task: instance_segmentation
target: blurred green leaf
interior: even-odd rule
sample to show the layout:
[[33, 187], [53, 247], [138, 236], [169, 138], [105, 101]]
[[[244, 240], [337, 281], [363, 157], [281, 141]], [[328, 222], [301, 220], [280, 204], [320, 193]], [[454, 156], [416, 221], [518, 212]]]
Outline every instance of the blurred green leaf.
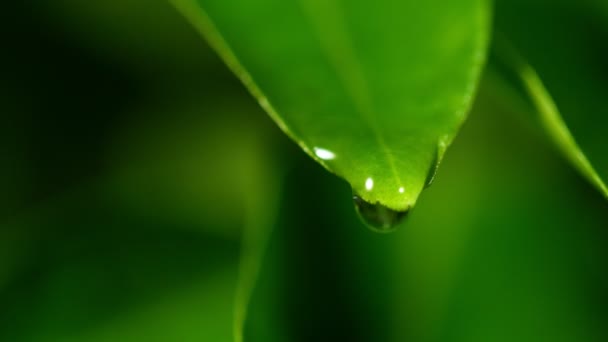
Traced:
[[144, 215], [188, 222], [197, 222], [209, 233], [238, 237], [245, 219], [246, 203], [251, 192], [257, 193], [257, 189], [250, 189], [257, 182], [264, 184], [265, 179], [260, 179], [261, 169], [265, 165], [271, 166], [276, 150], [272, 146], [277, 131], [259, 108], [241, 92], [226, 96], [215, 93], [215, 99], [189, 99], [168, 103], [152, 103], [141, 108], [117, 125], [112, 143], [108, 145], [107, 164], [113, 165], [110, 177], [110, 195], [118, 199], [135, 213]]
[[365, 201], [400, 211], [406, 211], [415, 204], [421, 191], [432, 178], [439, 162], [467, 114], [485, 56], [490, 10], [485, 0], [415, 1], [377, 1], [373, 2], [331, 1], [294, 1], [274, 0], [256, 1], [173, 0], [175, 4], [197, 27], [280, 127], [306, 152], [327, 169], [348, 181], [355, 192]]
[[234, 300], [235, 306], [233, 332], [235, 342], [244, 342], [244, 332], [249, 305], [262, 267], [267, 245], [278, 215], [280, 187], [283, 176], [279, 171], [277, 165], [267, 164], [260, 164], [255, 173], [257, 176], [255, 180], [248, 184], [245, 202], [245, 221], [241, 241], [241, 245], [238, 282]]
[[606, 12], [595, 1], [550, 1], [544, 0], [526, 1], [503, 0], [496, 3], [496, 26], [497, 32], [493, 52], [493, 70], [503, 84], [502, 89], [509, 94], [508, 105], [518, 103], [524, 111], [535, 114], [535, 118], [551, 140], [575, 168], [595, 186], [608, 199], [608, 145], [606, 137], [608, 130], [608, 63], [608, 26], [606, 22]]
[[225, 236], [240, 236], [241, 246], [238, 274], [233, 293], [234, 311], [232, 318], [232, 331], [235, 341], [242, 341], [250, 297], [255, 285], [266, 247], [267, 240], [272, 231], [277, 212], [281, 178], [280, 165], [276, 162], [279, 150], [273, 147], [275, 129], [257, 106], [248, 97], [242, 98], [236, 93], [228, 97], [217, 94], [213, 100], [198, 100], [166, 107], [145, 108], [143, 115], [147, 120], [127, 123], [117, 139], [113, 158], [123, 161], [123, 166], [117, 170], [117, 180], [114, 187], [119, 195], [136, 212], [153, 212], [156, 218], [162, 210], [174, 221], [206, 222], [204, 232]]

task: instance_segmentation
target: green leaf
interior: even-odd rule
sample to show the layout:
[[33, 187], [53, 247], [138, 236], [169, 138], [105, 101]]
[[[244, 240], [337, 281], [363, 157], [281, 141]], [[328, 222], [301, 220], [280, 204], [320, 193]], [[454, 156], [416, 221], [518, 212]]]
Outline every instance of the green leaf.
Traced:
[[[5, 314], [0, 316], [0, 341], [240, 341], [251, 295], [256, 283], [268, 238], [275, 223], [282, 174], [273, 145], [272, 126], [255, 102], [240, 88], [238, 92], [203, 94], [197, 98], [170, 102], [158, 101], [126, 113], [106, 151], [111, 167], [104, 176], [52, 198], [3, 223], [0, 233], [0, 299]], [[29, 280], [31, 272], [38, 274], [36, 283]]]
[[608, 131], [608, 71], [606, 64], [608, 53], [605, 43], [608, 39], [608, 27], [605, 23], [606, 14], [599, 2], [589, 1], [576, 2], [566, 1], [553, 2], [544, 0], [528, 1], [509, 1], [497, 2], [496, 28], [498, 32], [493, 51], [493, 64], [513, 99], [524, 106], [524, 110], [534, 113], [537, 121], [551, 140], [573, 166], [599, 190], [608, 199], [608, 188], [605, 183], [608, 178], [608, 141], [605, 136]]
[[262, 266], [269, 238], [275, 225], [278, 214], [281, 183], [283, 179], [282, 169], [273, 158], [266, 158], [262, 156], [265, 151], [257, 149], [256, 153], [249, 153], [251, 167], [250, 172], [251, 176], [247, 178], [243, 186], [245, 190], [244, 195], [244, 225], [241, 240], [241, 245], [238, 280], [234, 303], [233, 334], [235, 342], [244, 342], [244, 332], [249, 306]]
[[467, 114], [484, 60], [489, 26], [489, 6], [485, 0], [415, 1], [377, 1], [371, 2], [311, 0], [291, 1], [279, 0], [247, 1], [198, 0], [174, 0], [175, 4], [203, 34], [283, 131], [299, 144], [301, 148], [325, 168], [348, 181], [357, 195], [365, 201], [399, 211], [407, 211], [415, 204], [421, 191], [432, 179], [436, 168]]
[[143, 206], [159, 215], [162, 210], [173, 211], [171, 218], [195, 220], [216, 221], [205, 225], [205, 232], [225, 236], [234, 236], [234, 227], [239, 227], [241, 246], [237, 278], [235, 282], [233, 303], [232, 330], [234, 341], [241, 342], [251, 294], [254, 290], [266, 248], [267, 240], [271, 233], [277, 215], [282, 169], [277, 161], [277, 151], [272, 147], [275, 137], [270, 130], [260, 108], [249, 98], [242, 99], [237, 92], [226, 98], [213, 93], [214, 100], [195, 101], [166, 108], [156, 105], [145, 111], [146, 123], [140, 122], [125, 130], [124, 139], [119, 139], [116, 145], [123, 157], [118, 158], [131, 161], [118, 172], [119, 180], [116, 187], [130, 199], [131, 205]]
[[[527, 130], [482, 88], [471, 118], [442, 164], [445, 176], [438, 178], [436, 186], [426, 191], [425, 198], [408, 219], [408, 228], [387, 236], [356, 229], [362, 225], [353, 217], [349, 203], [339, 200], [349, 194], [349, 189], [308, 160], [302, 160], [287, 174], [280, 217], [258, 289], [265, 287], [276, 298], [278, 315], [266, 330], [284, 330], [281, 341], [323, 341], [329, 335], [340, 341], [439, 341], [443, 342], [476, 341], [545, 341], [597, 341], [606, 341], [606, 306], [597, 304], [608, 283], [608, 275], [596, 271], [604, 266], [608, 251], [605, 247], [607, 212], [602, 198], [580, 188], [576, 181], [577, 176], [564, 167], [559, 158]], [[260, 290], [253, 297], [252, 320], [266, 313], [254, 304], [266, 299]], [[250, 325], [246, 335], [253, 341], [270, 341], [259, 333], [260, 326]], [[274, 265], [275, 273], [267, 273]]]

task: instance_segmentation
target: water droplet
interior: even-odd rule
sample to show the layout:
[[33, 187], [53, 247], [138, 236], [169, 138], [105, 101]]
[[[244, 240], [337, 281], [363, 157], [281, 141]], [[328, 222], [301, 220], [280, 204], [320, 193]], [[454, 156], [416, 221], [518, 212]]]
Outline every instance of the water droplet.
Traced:
[[442, 157], [446, 151], [448, 144], [449, 136], [445, 135], [440, 138], [436, 151], [435, 155], [432, 161], [429, 169], [427, 175], [425, 182], [425, 188], [430, 186], [433, 182], [440, 164]]
[[315, 147], [314, 146], [314, 151], [316, 156], [321, 159], [324, 160], [332, 160], [336, 158], [335, 153], [329, 150], [323, 148]]
[[402, 222], [409, 212], [409, 208], [403, 211], [399, 211], [391, 209], [378, 203], [374, 204], [367, 202], [357, 195], [353, 195], [353, 201], [356, 209], [363, 221], [375, 231], [385, 233], [391, 232], [395, 230], [397, 225]]
[[405, 191], [404, 187], [401, 187], [398, 189], [399, 193], [404, 193], [404, 189]]
[[439, 158], [438, 154], [436, 154], [434, 159], [433, 159], [429, 169], [427, 173], [427, 176], [425, 182], [425, 188], [430, 186], [433, 182], [439, 167]]

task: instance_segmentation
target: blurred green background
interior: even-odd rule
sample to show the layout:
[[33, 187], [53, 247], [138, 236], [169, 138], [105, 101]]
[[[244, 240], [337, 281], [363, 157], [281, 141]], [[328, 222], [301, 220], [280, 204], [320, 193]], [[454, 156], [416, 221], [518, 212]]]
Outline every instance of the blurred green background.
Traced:
[[473, 113], [445, 158], [434, 184], [425, 193], [403, 227], [392, 235], [370, 233], [356, 217], [348, 185], [313, 162], [282, 134], [188, 23], [166, 1], [101, 1], [56, 0], [32, 3], [15, 1], [3, 5], [0, 98], [0, 341], [231, 341], [240, 263], [258, 263], [256, 250], [241, 257], [243, 232], [254, 228], [253, 239], [269, 241], [248, 311], [244, 332], [246, 341], [608, 341], [608, 205], [495, 90], [487, 79], [483, 82]]

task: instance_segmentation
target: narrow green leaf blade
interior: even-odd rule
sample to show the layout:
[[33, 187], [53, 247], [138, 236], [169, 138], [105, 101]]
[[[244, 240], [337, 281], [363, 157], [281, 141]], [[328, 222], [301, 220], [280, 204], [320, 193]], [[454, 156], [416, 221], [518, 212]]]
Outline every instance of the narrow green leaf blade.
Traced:
[[467, 114], [484, 60], [489, 26], [489, 9], [486, 0], [378, 1], [373, 2], [302, 0], [225, 1], [221, 0], [174, 0], [175, 4], [200, 30], [285, 133], [298, 143], [301, 148], [327, 169], [348, 181], [357, 195], [367, 202], [381, 205], [393, 210], [406, 211], [414, 205], [420, 193], [434, 175], [436, 167]]
[[608, 130], [608, 71], [606, 67], [608, 34], [607, 16], [599, 2], [591, 0], [577, 2], [573, 1], [519, 1], [497, 1], [497, 13], [496, 26], [498, 33], [493, 52], [495, 69], [516, 98], [531, 111], [549, 138], [575, 168], [608, 199], [608, 188], [605, 183], [608, 178], [608, 140], [605, 135]]
[[244, 332], [250, 303], [263, 263], [268, 242], [278, 215], [280, 189], [283, 177], [283, 172], [277, 163], [266, 159], [264, 163], [259, 162], [252, 178], [245, 185], [245, 221], [243, 229], [239, 267], [238, 281], [235, 295], [234, 306], [233, 334], [235, 342], [244, 342]]

